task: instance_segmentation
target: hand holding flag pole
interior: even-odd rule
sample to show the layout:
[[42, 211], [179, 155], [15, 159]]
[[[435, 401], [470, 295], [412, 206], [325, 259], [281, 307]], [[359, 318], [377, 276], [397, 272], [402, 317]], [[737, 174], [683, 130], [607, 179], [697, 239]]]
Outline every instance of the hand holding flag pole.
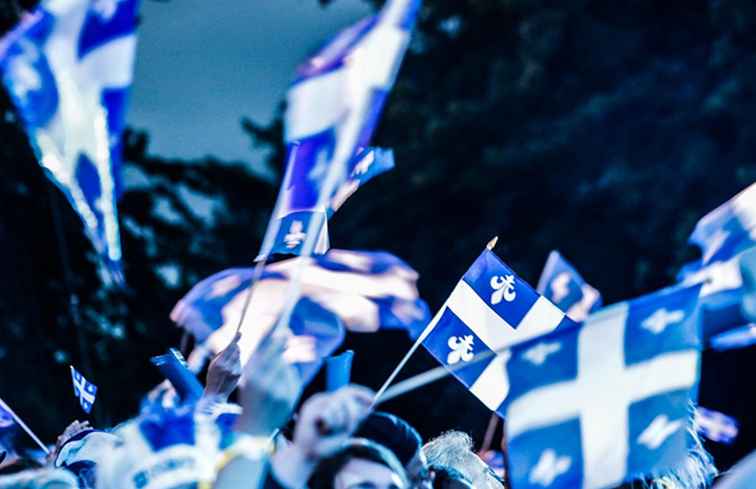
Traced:
[[8, 413], [13, 419], [48, 456], [50, 454], [49, 450], [34, 433], [13, 410], [0, 398], [0, 408]]

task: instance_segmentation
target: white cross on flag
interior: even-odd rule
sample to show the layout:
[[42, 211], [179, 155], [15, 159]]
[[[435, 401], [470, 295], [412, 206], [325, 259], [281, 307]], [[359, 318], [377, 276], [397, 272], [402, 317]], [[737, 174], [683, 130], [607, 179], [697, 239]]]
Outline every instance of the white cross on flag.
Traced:
[[73, 366], [70, 366], [74, 390], [74, 394], [79, 400], [81, 407], [86, 413], [90, 413], [96, 397], [97, 387], [93, 384], [87, 381], [82, 374], [77, 371]]
[[700, 286], [664, 290], [642, 298], [608, 307], [590, 316], [583, 324], [566, 327], [511, 348], [505, 368], [510, 386], [508, 398], [499, 410], [506, 418], [512, 486], [518, 489], [607, 488], [658, 470], [668, 469], [684, 459], [687, 452], [686, 428], [690, 423], [688, 405], [696, 390], [699, 373], [700, 341], [694, 314]]

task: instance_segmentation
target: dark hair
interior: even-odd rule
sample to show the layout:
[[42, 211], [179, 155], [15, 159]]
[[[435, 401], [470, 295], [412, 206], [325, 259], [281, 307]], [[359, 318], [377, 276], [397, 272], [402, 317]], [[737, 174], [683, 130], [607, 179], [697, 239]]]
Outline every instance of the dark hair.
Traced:
[[335, 477], [351, 460], [356, 459], [365, 460], [379, 464], [388, 468], [398, 475], [405, 481], [405, 487], [408, 487], [404, 470], [400, 463], [391, 451], [377, 444], [365, 439], [352, 439], [338, 451], [332, 455], [320, 460], [308, 482], [308, 489], [332, 489]]
[[431, 465], [429, 468], [434, 477], [433, 480], [433, 485], [434, 489], [445, 489], [453, 486], [455, 481], [456, 482], [472, 487], [471, 481], [470, 481], [460, 472], [452, 467], [440, 465]]
[[391, 450], [406, 468], [422, 447], [422, 439], [416, 430], [408, 423], [402, 419], [390, 414], [381, 412], [374, 412], [363, 421], [355, 432], [355, 437], [369, 439]]

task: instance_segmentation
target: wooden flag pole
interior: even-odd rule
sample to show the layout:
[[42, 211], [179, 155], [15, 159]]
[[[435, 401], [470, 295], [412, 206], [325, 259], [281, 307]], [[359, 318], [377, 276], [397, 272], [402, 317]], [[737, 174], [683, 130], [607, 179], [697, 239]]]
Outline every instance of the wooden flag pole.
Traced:
[[[387, 390], [396, 377], [429, 334], [435, 326], [446, 306], [446, 302], [432, 319], [415, 342], [386, 380], [377, 392], [373, 400], [372, 407], [387, 400], [383, 397], [388, 394]], [[421, 374], [408, 380], [418, 379], [424, 382], [413, 389], [434, 381], [447, 375], [446, 374], [439, 376], [437, 371], [435, 375], [431, 375], [427, 378], [417, 379], [424, 374]], [[486, 244], [486, 249], [490, 251], [496, 246], [498, 239], [497, 235]], [[402, 393], [391, 395], [392, 398]], [[427, 372], [429, 374], [437, 369]], [[404, 381], [397, 386], [404, 384]], [[446, 372], [445, 368], [441, 368]]]
[[32, 431], [10, 407], [0, 398], [0, 408], [1, 408], [9, 413], [13, 419], [34, 441], [45, 453], [47, 455], [49, 455], [49, 450]]

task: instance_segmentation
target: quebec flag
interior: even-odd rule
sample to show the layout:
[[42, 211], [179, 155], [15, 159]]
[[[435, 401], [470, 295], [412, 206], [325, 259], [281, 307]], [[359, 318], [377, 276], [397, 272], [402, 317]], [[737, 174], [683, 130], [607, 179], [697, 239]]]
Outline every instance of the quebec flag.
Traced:
[[368, 145], [408, 44], [421, 0], [387, 0], [379, 14], [364, 19], [340, 33], [298, 68], [297, 76], [288, 92], [285, 119], [285, 143], [287, 147], [287, 169], [258, 259], [262, 259], [272, 253], [301, 254], [303, 247], [321, 255], [328, 249], [327, 216], [334, 210], [340, 187], [358, 185], [372, 176], [391, 167], [377, 153], [371, 158]]
[[702, 218], [697, 224], [689, 239], [689, 243], [697, 245], [701, 249], [702, 255], [700, 265], [705, 266], [718, 261], [726, 261], [745, 249], [756, 245], [756, 182]]
[[750, 317], [744, 313], [743, 305], [748, 302], [749, 295], [754, 293], [745, 282], [743, 271], [756, 264], [756, 248], [749, 248], [726, 260], [718, 261], [694, 270], [690, 270], [681, 281], [682, 285], [702, 284], [699, 300], [703, 336], [715, 349], [722, 350], [749, 346], [756, 341]]
[[[504, 349], [514, 344], [525, 341], [553, 330], [575, 324], [565, 313], [521, 279], [491, 251], [485, 250], [467, 271], [447, 300], [420, 337], [423, 345], [440, 363], [448, 367], [455, 367], [453, 374], [477, 397], [490, 409], [498, 412], [509, 391], [505, 368], [508, 357]], [[480, 354], [490, 354], [488, 359], [471, 363], [469, 367], [457, 368]]]
[[700, 285], [662, 290], [651, 295], [605, 308], [592, 315], [581, 325], [571, 325], [514, 347], [506, 352], [503, 363], [510, 394], [498, 410], [506, 419], [512, 487], [520, 489], [605, 488], [671, 468], [685, 460], [689, 442], [687, 428], [690, 423], [689, 402], [696, 394], [699, 372], [701, 342], [695, 312]]
[[601, 294], [584, 280], [571, 264], [557, 251], [553, 250], [550, 254], [545, 265], [538, 283], [536, 290], [562, 310], [572, 319], [579, 322], [585, 320], [590, 313], [600, 308], [602, 304]]
[[86, 232], [111, 276], [118, 283], [122, 283], [121, 252], [116, 203], [120, 190], [120, 136], [124, 126], [127, 92], [131, 83], [136, 39], [135, 31], [138, 0], [44, 0], [37, 9], [23, 20], [19, 26], [0, 41], [0, 69], [3, 81], [15, 104], [40, 163], [48, 175], [59, 187], [81, 218]]
[[97, 386], [89, 382], [72, 366], [70, 366], [74, 390], [74, 394], [79, 400], [81, 407], [86, 413], [90, 413], [96, 398]]
[[[331, 354], [343, 340], [344, 330], [369, 333], [382, 329], [403, 329], [414, 335], [426, 325], [429, 318], [428, 306], [419, 297], [416, 283], [419, 275], [410, 266], [390, 253], [351, 251], [331, 249], [325, 255], [309, 258], [299, 257], [267, 265], [263, 275], [254, 288], [248, 309], [254, 313], [246, 315], [239, 344], [242, 359], [246, 361], [262, 338], [278, 320], [287, 299], [288, 284], [298, 267], [302, 267], [302, 298], [295, 307], [289, 327], [293, 334], [287, 353], [292, 362], [319, 367], [321, 359]], [[220, 272], [198, 283], [177, 304], [171, 313], [172, 320], [195, 336], [201, 348], [211, 355], [224, 349], [233, 338], [254, 272], [252, 268], [236, 268]], [[197, 365], [197, 359], [190, 356], [189, 365]], [[303, 374], [306, 378], [313, 370], [309, 368]]]
[[[324, 167], [302, 168], [301, 164], [307, 164], [311, 161], [291, 158], [274, 212], [278, 218], [271, 219], [258, 260], [272, 253], [289, 254], [299, 254], [305, 240], [307, 229], [315, 213], [322, 186]], [[315, 247], [315, 254], [323, 254], [329, 249], [329, 240], [326, 220], [363, 184], [372, 178], [394, 167], [393, 150], [371, 147], [359, 152], [349, 165], [347, 177], [339, 184], [327, 203], [323, 225]], [[289, 149], [295, 154], [299, 147], [295, 145]]]

